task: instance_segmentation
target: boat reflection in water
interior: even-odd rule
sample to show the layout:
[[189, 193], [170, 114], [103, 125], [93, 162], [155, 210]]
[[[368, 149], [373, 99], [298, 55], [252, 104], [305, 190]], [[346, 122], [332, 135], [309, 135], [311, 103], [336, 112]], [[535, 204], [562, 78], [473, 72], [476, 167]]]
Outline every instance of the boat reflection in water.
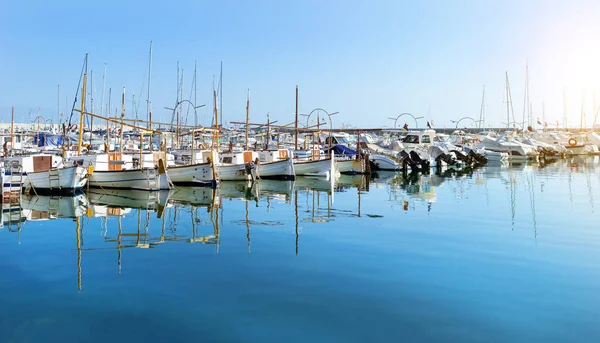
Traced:
[[89, 204], [86, 196], [83, 192], [72, 196], [62, 196], [32, 195], [21, 195], [21, 207], [27, 221], [44, 220], [50, 220], [60, 218], [75, 218], [83, 216], [87, 214]]

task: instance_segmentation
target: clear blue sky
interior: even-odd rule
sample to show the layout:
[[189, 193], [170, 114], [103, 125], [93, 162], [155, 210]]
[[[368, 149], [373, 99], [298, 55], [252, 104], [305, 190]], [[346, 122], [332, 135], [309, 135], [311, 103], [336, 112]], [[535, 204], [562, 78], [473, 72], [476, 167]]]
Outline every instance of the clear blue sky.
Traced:
[[563, 121], [563, 91], [566, 87], [569, 124], [579, 124], [583, 95], [586, 99], [587, 122], [591, 124], [593, 117], [593, 94], [600, 79], [599, 23], [600, 1], [515, 0], [501, 1], [474, 0], [470, 1], [234, 1], [69, 1], [53, 2], [34, 0], [30, 1], [3, 1], [0, 10], [0, 121], [10, 120], [10, 105], [17, 108], [16, 120], [27, 119], [30, 109], [35, 117], [39, 107], [44, 118], [57, 117], [57, 84], [61, 86], [61, 111], [68, 112], [66, 101], [73, 101], [84, 54], [89, 53], [89, 68], [94, 71], [95, 109], [99, 112], [104, 62], [107, 66], [106, 89], [113, 88], [112, 107], [117, 107], [122, 87], [127, 87], [127, 117], [132, 116], [131, 97], [141, 100], [139, 115], [144, 118], [149, 42], [154, 41], [151, 97], [155, 118], [170, 119], [170, 113], [162, 108], [175, 103], [178, 60], [184, 71], [184, 98], [190, 97], [194, 60], [198, 63], [198, 103], [208, 106], [199, 110], [201, 122], [210, 125], [213, 79], [218, 79], [220, 62], [224, 65], [223, 113], [225, 122], [244, 121], [246, 90], [251, 93], [251, 122], [265, 122], [267, 112], [281, 124], [292, 122], [295, 104], [295, 84], [300, 86], [300, 113], [306, 113], [317, 107], [339, 113], [332, 117], [334, 127], [346, 124], [363, 127], [392, 126], [393, 122], [387, 118], [406, 112], [432, 119], [437, 127], [454, 126], [451, 121], [466, 116], [479, 117], [482, 86], [486, 84], [486, 118], [488, 124], [500, 126], [506, 119], [504, 73], [508, 70], [516, 119], [522, 119], [526, 58], [529, 62], [531, 100], [534, 116], [541, 118], [544, 101], [547, 122]]

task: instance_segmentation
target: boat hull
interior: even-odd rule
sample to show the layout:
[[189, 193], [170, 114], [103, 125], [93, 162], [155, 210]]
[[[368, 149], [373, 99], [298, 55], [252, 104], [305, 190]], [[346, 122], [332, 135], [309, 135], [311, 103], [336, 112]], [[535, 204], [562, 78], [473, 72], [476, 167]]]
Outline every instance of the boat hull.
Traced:
[[354, 175], [355, 174], [364, 174], [365, 172], [364, 164], [364, 160], [357, 161], [359, 160], [336, 160], [336, 167], [340, 174]]
[[82, 167], [76, 166], [78, 167], [68, 167], [57, 169], [51, 169], [46, 171], [36, 172], [31, 172], [27, 174], [27, 179], [23, 185], [25, 188], [29, 188], [36, 193], [43, 192], [61, 193], [62, 192], [69, 193], [84, 187], [88, 179], [86, 177], [87, 173], [87, 169]]
[[185, 186], [203, 186], [216, 187], [218, 181], [213, 178], [213, 172], [212, 163], [200, 163], [184, 166], [177, 166], [168, 168], [169, 177], [174, 185]]
[[139, 169], [135, 170], [105, 171], [92, 172], [89, 177], [89, 186], [91, 187], [117, 189], [128, 189], [152, 191], [170, 189], [169, 181], [165, 174], [159, 174], [158, 169]]
[[294, 165], [295, 175], [298, 176], [329, 177], [333, 174], [331, 173], [332, 167], [331, 158], [321, 159], [321, 160], [305, 162], [295, 162]]
[[381, 155], [370, 155], [370, 161], [375, 170], [393, 171], [397, 171], [400, 170], [400, 166], [398, 163], [391, 159], [385, 156]]
[[295, 170], [293, 160], [289, 158], [284, 160], [274, 162], [260, 163], [257, 165], [256, 170], [257, 177], [260, 179], [275, 180], [284, 180], [291, 181], [295, 180]]
[[221, 164], [218, 168], [218, 173], [220, 181], [245, 181], [252, 180], [254, 171], [248, 172], [245, 164]]

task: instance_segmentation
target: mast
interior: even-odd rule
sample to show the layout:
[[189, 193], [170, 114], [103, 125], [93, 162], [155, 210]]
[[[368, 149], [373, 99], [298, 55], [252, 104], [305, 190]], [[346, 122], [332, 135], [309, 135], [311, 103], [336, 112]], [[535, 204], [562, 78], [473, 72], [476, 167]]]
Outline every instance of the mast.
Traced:
[[542, 119], [543, 131], [546, 131], [546, 128], [547, 124], [546, 126], [545, 109], [545, 104], [546, 103], [542, 102]]
[[[147, 126], [151, 131], [152, 127], [152, 115], [150, 107], [151, 106], [150, 99], [151, 77], [152, 55], [152, 44], [153, 42], [151, 40], [150, 44], [149, 55], [148, 76], [147, 97], [147, 114], [148, 126]], [[151, 145], [151, 150], [152, 148], [152, 143]]]
[[105, 99], [104, 95], [105, 89], [106, 68], [106, 63], [104, 63], [104, 69], [102, 81], [101, 101], [101, 105], [100, 112], [103, 116], [104, 113], [104, 103]]
[[197, 63], [195, 60], [194, 65], [194, 114], [195, 120], [194, 125], [197, 129], [198, 125], [198, 120], [196, 108], [197, 108]]
[[[106, 151], [104, 152], [108, 153], [110, 150], [110, 121], [107, 120], [106, 123]], [[107, 112], [107, 116], [110, 120], [110, 113], [112, 93], [112, 89], [110, 87], [109, 90], [109, 95]]]
[[268, 150], [269, 148], [270, 129], [270, 113], [267, 113], [267, 122], [266, 139], [266, 143], [265, 150]]
[[215, 148], [218, 153], [218, 138], [220, 130], [219, 124], [219, 118], [217, 104], [217, 95], [216, 90], [213, 90], [214, 100], [215, 123], [216, 129], [214, 132], [213, 137], [213, 143], [212, 143], [214, 150]]
[[58, 85], [57, 105], [57, 115], [58, 119], [59, 129], [60, 130], [61, 119], [60, 116], [60, 85]]
[[531, 124], [530, 122], [530, 118], [528, 110], [529, 108], [528, 104], [529, 102], [529, 90], [528, 69], [528, 62], [526, 58], [526, 71], [525, 88], [523, 114], [522, 123], [523, 121], [523, 129], [525, 128], [525, 124], [526, 122], [529, 126]]
[[593, 95], [593, 110], [595, 113], [592, 126], [592, 132], [594, 127], [595, 126], [597, 114], [598, 112], [596, 110], [597, 107], [596, 102], [596, 94], [594, 90]]
[[567, 115], [566, 95], [566, 87], [564, 87], [563, 90], [563, 126], [566, 132], [568, 124], [567, 117], [568, 113]]
[[[91, 109], [92, 113], [94, 113], [93, 100], [94, 100], [93, 95], [93, 71], [92, 69], [90, 73], [91, 81], [91, 100]], [[93, 116], [90, 116], [90, 139], [89, 143], [90, 149], [92, 144], [93, 128]]]
[[14, 107], [13, 105], [11, 112], [12, 113], [11, 116], [11, 150], [14, 149]]
[[582, 98], [581, 114], [580, 119], [580, 131], [583, 131], [583, 127], [585, 122], [585, 93]]
[[298, 148], [298, 132], [299, 134], [298, 127], [298, 85], [296, 85], [295, 102], [295, 150], [299, 149]]
[[505, 78], [506, 94], [507, 108], [506, 106], [507, 114], [507, 130], [510, 129], [510, 119], [509, 96], [509, 87], [508, 74], [509, 73], [505, 72]]
[[123, 120], [125, 116], [125, 87], [123, 87], [122, 96], [122, 105], [121, 120], [121, 124], [119, 132], [119, 142], [120, 154], [124, 153], [123, 152]]
[[222, 95], [223, 89], [223, 63], [221, 60], [220, 68], [220, 72], [219, 91], [219, 108], [221, 111], [221, 126], [222, 124], [222, 105], [223, 93]]
[[82, 94], [81, 105], [80, 122], [79, 126], [78, 145], [78, 155], [81, 155], [82, 144], [83, 134], [84, 116], [85, 110], [85, 97], [86, 93], [87, 73], [87, 67], [88, 55], [86, 52], [85, 59], [85, 70], [83, 78]]
[[249, 109], [250, 105], [249, 94], [249, 88], [248, 90], [247, 96], [246, 113], [245, 134], [245, 150], [248, 150], [248, 134], [249, 116]]
[[483, 91], [481, 104], [480, 111], [479, 123], [484, 129], [485, 127], [485, 85], [483, 85]]

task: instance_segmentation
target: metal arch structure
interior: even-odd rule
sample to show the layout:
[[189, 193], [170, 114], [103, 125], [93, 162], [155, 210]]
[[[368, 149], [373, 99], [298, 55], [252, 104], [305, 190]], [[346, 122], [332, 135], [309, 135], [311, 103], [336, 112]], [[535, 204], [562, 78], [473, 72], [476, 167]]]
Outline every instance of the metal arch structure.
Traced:
[[394, 120], [394, 128], [397, 128], [397, 123], [398, 119], [402, 117], [407, 115], [411, 117], [415, 122], [415, 128], [418, 128], [418, 119], [420, 119], [424, 118], [423, 116], [417, 117], [416, 117], [410, 113], [405, 112], [400, 114], [395, 118], [391, 117], [387, 118], [393, 120]]
[[[339, 113], [340, 112], [336, 112], [330, 113], [326, 110], [322, 108], [315, 108], [308, 114], [300, 114], [307, 117], [307, 122], [306, 127], [310, 126], [309, 125], [309, 121], [310, 117], [314, 112], [319, 111], [325, 112], [328, 116], [330, 123], [330, 127], [331, 125], [331, 121], [330, 117], [335, 114]], [[317, 123], [319, 126], [320, 124], [320, 118], [318, 118]]]
[[450, 121], [456, 123], [455, 129], [456, 127], [458, 130], [459, 124], [460, 122], [466, 119], [468, 119], [472, 121], [476, 124], [476, 128], [479, 129], [480, 129], [480, 122], [482, 121], [476, 120], [472, 117], [468, 116], [466, 116], [461, 118], [457, 121]]
[[194, 109], [195, 119], [195, 124], [197, 124], [197, 109], [206, 106], [203, 104], [204, 105], [195, 106], [190, 100], [184, 99], [185, 100], [178, 101], [175, 106], [176, 107], [172, 108], [165, 107], [165, 109], [170, 110], [172, 110], [172, 117], [174, 116], [176, 111], [182, 104], [187, 103]]
[[[331, 137], [332, 123], [331, 116], [336, 114], [340, 112], [337, 111], [332, 113], [330, 113], [326, 110], [322, 108], [315, 108], [308, 114], [300, 114], [307, 117], [307, 122], [306, 127], [309, 127], [309, 121], [310, 117], [313, 113], [317, 111], [318, 112], [322, 111], [322, 112], [326, 113], [330, 124], [329, 139], [329, 148], [331, 148]], [[317, 122], [317, 126], [319, 130], [320, 128], [320, 124], [321, 124], [319, 116], [318, 115]]]

